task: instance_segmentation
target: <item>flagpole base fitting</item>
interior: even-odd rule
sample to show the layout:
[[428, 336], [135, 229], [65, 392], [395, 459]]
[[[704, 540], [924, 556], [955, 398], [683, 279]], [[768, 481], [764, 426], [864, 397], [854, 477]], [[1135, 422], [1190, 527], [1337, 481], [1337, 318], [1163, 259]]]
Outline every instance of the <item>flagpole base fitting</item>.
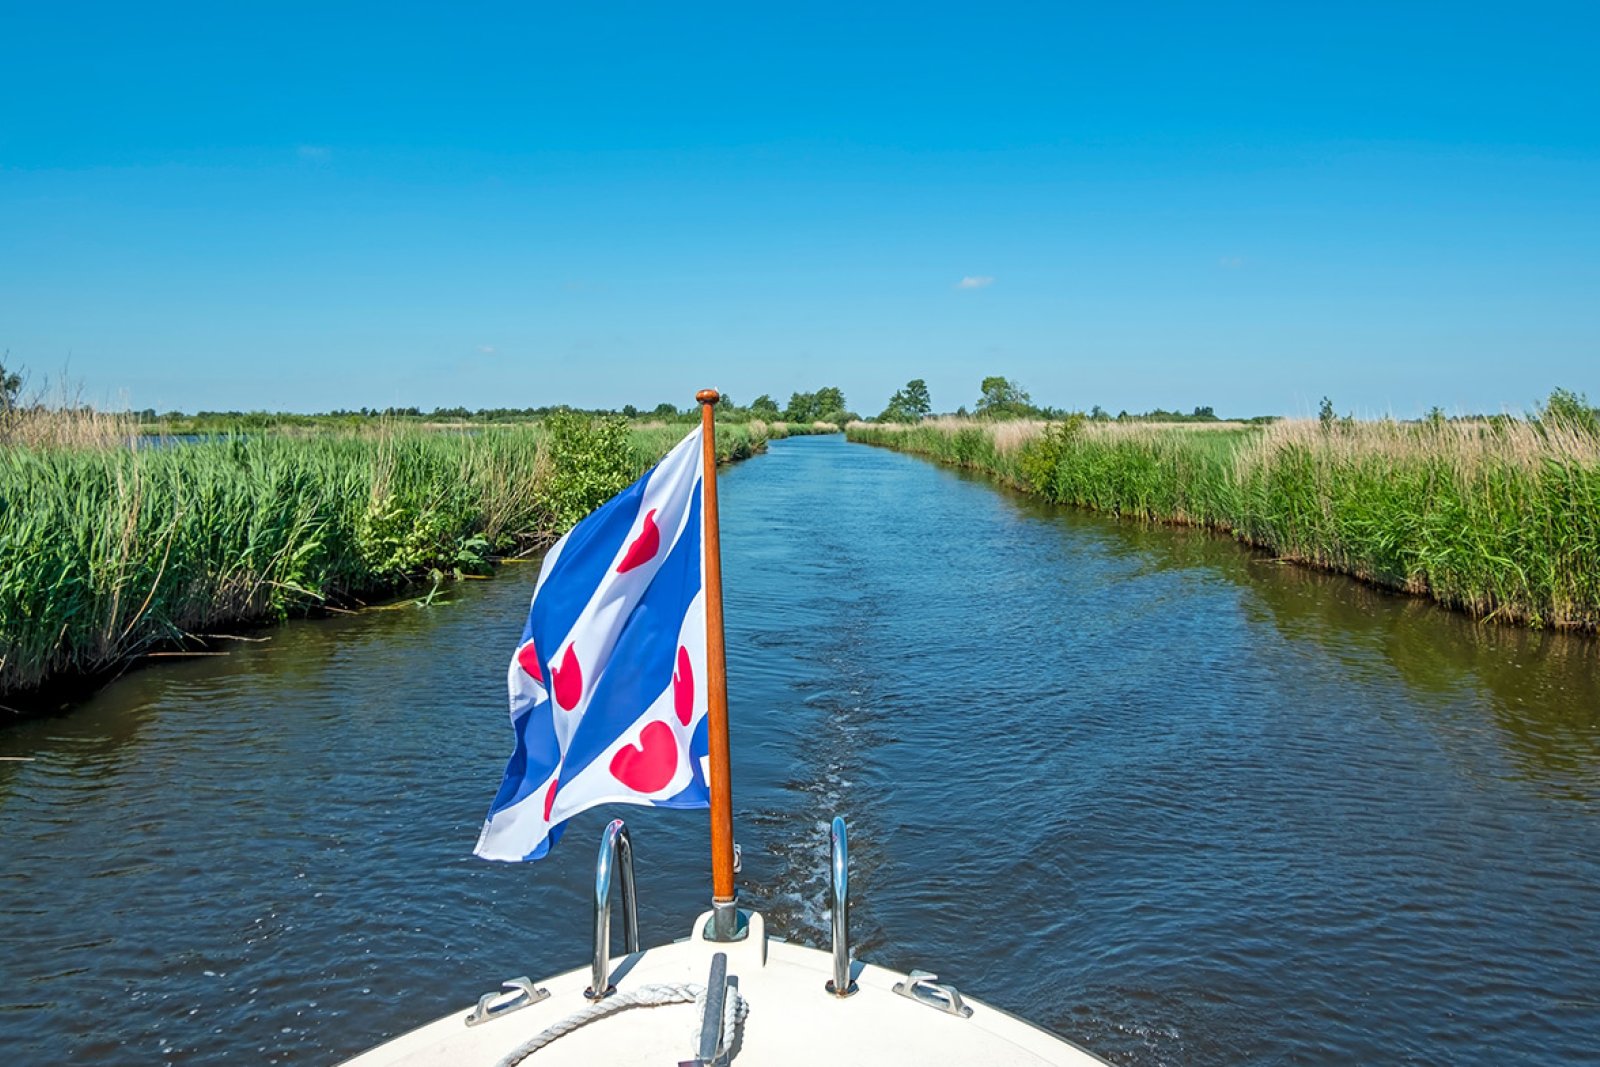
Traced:
[[735, 901], [723, 901], [713, 900], [712, 916], [703, 930], [703, 937], [709, 941], [726, 943], [744, 940], [749, 934], [749, 920], [746, 913], [740, 912]]
[[616, 993], [616, 989], [615, 985], [610, 985], [602, 992], [597, 994], [593, 986], [586, 987], [583, 996], [590, 1001], [600, 1001]]
[[857, 983], [852, 979], [847, 986], [842, 992], [837, 988], [834, 980], [830, 979], [825, 982], [825, 988], [828, 993], [840, 999], [843, 999], [852, 995], [858, 991]]

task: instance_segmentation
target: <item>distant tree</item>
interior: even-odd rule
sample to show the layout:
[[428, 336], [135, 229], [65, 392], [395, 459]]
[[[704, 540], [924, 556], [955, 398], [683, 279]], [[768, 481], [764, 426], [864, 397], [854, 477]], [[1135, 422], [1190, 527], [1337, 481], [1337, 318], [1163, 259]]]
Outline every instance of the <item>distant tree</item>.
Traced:
[[0, 361], [0, 411], [9, 411], [16, 406], [23, 383], [23, 377], [18, 373], [10, 371]]
[[761, 394], [751, 404], [749, 410], [752, 415], [756, 417], [771, 420], [779, 419], [783, 414], [769, 394]]
[[903, 406], [900, 393], [896, 392], [877, 417], [876, 421], [887, 423], [911, 423], [918, 420]]
[[1446, 419], [1445, 413], [1441, 407], [1435, 405], [1428, 410], [1425, 420], [1428, 424], [1436, 427], [1441, 426], [1445, 423]]
[[629, 404], [625, 404], [621, 410], [621, 414], [625, 417], [630, 419], [635, 418], [639, 415], [639, 411], [636, 406]]
[[1538, 419], [1542, 423], [1593, 435], [1600, 435], [1600, 410], [1589, 405], [1586, 395], [1558, 387], [1552, 391], [1540, 411]]
[[678, 414], [678, 410], [674, 405], [669, 402], [662, 402], [653, 410], [653, 414], [658, 417], [665, 418], [670, 418], [674, 417]]
[[980, 386], [980, 397], [975, 411], [980, 418], [1017, 418], [1032, 414], [1031, 397], [1019, 384], [1001, 376], [991, 376], [983, 379]]
[[785, 419], [790, 422], [803, 423], [816, 421], [818, 412], [817, 394], [809, 393], [793, 392], [783, 414]]
[[1213, 407], [1209, 406], [1196, 406], [1193, 411], [1192, 418], [1197, 420], [1214, 421], [1217, 419]]
[[1093, 405], [1089, 414], [1089, 418], [1093, 421], [1109, 421], [1109, 415], [1099, 404]]
[[1329, 397], [1324, 396], [1320, 402], [1318, 418], [1323, 430], [1331, 430], [1334, 426], [1336, 418], [1333, 405]]
[[823, 387], [815, 392], [816, 412], [815, 418], [824, 421], [842, 421], [847, 412], [847, 405], [844, 393], [836, 387]]
[[884, 410], [878, 417], [879, 421], [894, 422], [917, 422], [931, 414], [931, 401], [925, 381], [921, 379], [913, 379], [902, 389], [893, 394]]
[[904, 407], [919, 419], [927, 417], [931, 412], [931, 397], [925, 379], [911, 379], [901, 392], [904, 397]]

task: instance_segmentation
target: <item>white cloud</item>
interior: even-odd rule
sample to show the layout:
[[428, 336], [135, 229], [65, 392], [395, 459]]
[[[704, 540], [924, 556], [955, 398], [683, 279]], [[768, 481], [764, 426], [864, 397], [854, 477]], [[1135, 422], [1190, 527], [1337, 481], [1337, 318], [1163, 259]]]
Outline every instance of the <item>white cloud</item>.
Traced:
[[993, 284], [995, 280], [992, 276], [964, 276], [954, 287], [963, 290], [971, 290], [987, 288]]
[[492, 354], [496, 352], [495, 346], [491, 345], [477, 345], [477, 351], [484, 354]]

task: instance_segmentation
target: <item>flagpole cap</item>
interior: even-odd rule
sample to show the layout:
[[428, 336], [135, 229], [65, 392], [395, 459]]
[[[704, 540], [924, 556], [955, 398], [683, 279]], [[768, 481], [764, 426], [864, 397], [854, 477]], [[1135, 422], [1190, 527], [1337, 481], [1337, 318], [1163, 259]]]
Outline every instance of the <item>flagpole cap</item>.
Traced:
[[715, 404], [720, 400], [720, 395], [716, 389], [702, 389], [696, 395], [697, 401], [703, 404]]

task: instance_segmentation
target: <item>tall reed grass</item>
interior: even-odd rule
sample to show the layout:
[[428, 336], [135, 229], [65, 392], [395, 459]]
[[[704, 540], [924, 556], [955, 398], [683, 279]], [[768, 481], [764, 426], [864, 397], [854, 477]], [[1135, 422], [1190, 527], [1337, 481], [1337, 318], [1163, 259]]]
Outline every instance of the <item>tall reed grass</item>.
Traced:
[[[100, 673], [156, 646], [178, 644], [249, 622], [272, 620], [394, 592], [423, 577], [485, 570], [491, 555], [527, 552], [547, 544], [594, 507], [627, 485], [683, 436], [683, 427], [634, 432], [621, 419], [555, 418], [538, 427], [493, 427], [463, 435], [389, 426], [363, 432], [292, 437], [271, 433], [157, 447], [130, 446], [122, 427], [79, 415], [60, 415], [53, 430], [42, 416], [22, 435], [0, 442], [0, 694], [22, 695], [55, 679]], [[749, 425], [719, 428], [718, 449], [723, 458], [745, 457], [765, 446], [767, 428]]]
[[63, 397], [64, 402], [51, 406], [35, 403], [24, 405], [0, 405], [0, 447], [57, 448], [96, 448], [132, 444], [138, 435], [138, 422], [126, 413], [100, 410], [76, 403], [72, 397]]
[[1087, 423], [986, 423], [943, 419], [905, 427], [856, 423], [846, 429], [852, 440], [923, 454], [946, 463], [978, 469], [1045, 499], [1134, 518], [1209, 526], [1290, 560], [1338, 571], [1379, 585], [1423, 595], [1476, 616], [1557, 628], [1600, 629], [1600, 438], [1574, 426], [1503, 419], [1490, 422], [1358, 423], [1279, 422], [1267, 427], [1210, 429]]

